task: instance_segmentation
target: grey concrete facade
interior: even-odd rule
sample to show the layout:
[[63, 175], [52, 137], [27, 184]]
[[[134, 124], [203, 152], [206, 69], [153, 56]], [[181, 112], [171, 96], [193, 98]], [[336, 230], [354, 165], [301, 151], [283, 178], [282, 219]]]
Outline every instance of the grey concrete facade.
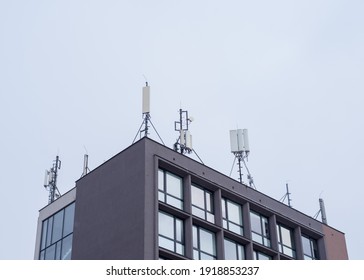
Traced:
[[[73, 238], [72, 259], [157, 259], [161, 257], [173, 259], [193, 259], [192, 232], [192, 225], [201, 226], [216, 234], [217, 259], [224, 259], [223, 241], [225, 237], [244, 245], [246, 258], [253, 259], [254, 250], [258, 250], [276, 259], [290, 259], [278, 251], [276, 224], [280, 223], [293, 229], [297, 255], [297, 259], [303, 259], [301, 233], [316, 239], [321, 259], [347, 259], [347, 254], [344, 234], [260, 192], [250, 188], [211, 168], [176, 152], [148, 138], [143, 138], [113, 157], [91, 172], [77, 181], [73, 196], [76, 201]], [[184, 221], [185, 252], [183, 256], [158, 247], [158, 210], [174, 215]], [[182, 211], [158, 200], [158, 171], [160, 167], [183, 178], [184, 206]], [[200, 185], [213, 193], [215, 209], [215, 223], [211, 223], [191, 215], [191, 183]], [[239, 236], [224, 229], [222, 225], [221, 200], [222, 196], [242, 205], [243, 214], [244, 236]], [[251, 209], [269, 218], [269, 222], [272, 244], [270, 248], [252, 241], [249, 213]], [[40, 211], [35, 258], [39, 249], [41, 220], [52, 212], [52, 204]], [[340, 250], [332, 249], [339, 244]], [[61, 197], [56, 202], [65, 198]]]

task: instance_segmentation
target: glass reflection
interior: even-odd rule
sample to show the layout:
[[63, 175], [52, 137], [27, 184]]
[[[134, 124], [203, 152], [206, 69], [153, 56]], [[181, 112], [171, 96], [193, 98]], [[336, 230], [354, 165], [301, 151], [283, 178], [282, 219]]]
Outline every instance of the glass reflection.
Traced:
[[216, 259], [216, 246], [215, 233], [209, 231], [205, 229], [195, 226], [193, 226], [193, 239], [194, 259], [207, 260], [211, 260]]
[[166, 249], [180, 254], [184, 254], [184, 237], [183, 233], [184, 229], [183, 225], [183, 221], [169, 214], [163, 212], [159, 212], [158, 217], [159, 217], [158, 221], [159, 239], [159, 246]]

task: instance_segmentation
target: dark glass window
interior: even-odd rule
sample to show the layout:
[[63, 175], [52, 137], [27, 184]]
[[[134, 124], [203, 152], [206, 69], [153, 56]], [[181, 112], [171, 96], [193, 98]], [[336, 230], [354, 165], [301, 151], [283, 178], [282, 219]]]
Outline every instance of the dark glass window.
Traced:
[[158, 171], [158, 193], [159, 201], [166, 203], [175, 207], [179, 209], [183, 209], [183, 182], [182, 178], [178, 176], [164, 170], [160, 169]]
[[198, 187], [193, 185], [191, 186], [192, 206], [192, 214], [203, 219], [208, 221], [212, 223], [214, 223], [214, 215], [213, 198], [213, 194], [210, 192], [200, 187]]
[[159, 247], [161, 247], [179, 254], [184, 255], [184, 230], [183, 221], [169, 214], [163, 212], [159, 212], [159, 219], [158, 223], [159, 235]]
[[45, 260], [55, 260], [55, 254], [56, 248], [56, 244], [54, 244], [46, 248], [45, 253]]
[[72, 203], [52, 216], [42, 222], [42, 228], [41, 246], [40, 250], [39, 259], [52, 260], [67, 259], [71, 259], [72, 245], [73, 228], [74, 218], [74, 211], [75, 203]]
[[58, 213], [54, 215], [53, 220], [53, 224], [52, 239], [52, 243], [54, 243], [61, 239], [62, 238], [63, 220], [64, 215], [64, 211], [59, 211]]
[[61, 259], [64, 260], [69, 260], [71, 259], [72, 245], [72, 240], [73, 234], [71, 234], [69, 235], [63, 239], [62, 244]]
[[253, 253], [254, 260], [271, 260], [272, 258], [272, 257], [261, 252], [254, 250]]
[[49, 218], [47, 224], [47, 233], [45, 237], [46, 237], [46, 246], [48, 247], [52, 242], [52, 237], [53, 221], [53, 216]]
[[225, 261], [226, 260], [243, 260], [245, 259], [244, 246], [240, 244], [228, 239], [224, 239]]
[[252, 237], [253, 241], [257, 242], [265, 246], [269, 247], [271, 246], [270, 242], [270, 238], [269, 227], [268, 218], [259, 214], [255, 212], [251, 211], [250, 214]]
[[48, 219], [44, 221], [42, 227], [42, 234], [41, 249], [42, 251], [46, 246], [46, 239], [47, 233], [48, 223]]
[[303, 247], [304, 259], [313, 260], [318, 260], [319, 258], [317, 242], [316, 240], [311, 238], [307, 236], [302, 235], [302, 243]]
[[193, 226], [193, 258], [196, 260], [215, 260], [216, 258], [216, 246], [215, 233], [214, 233], [203, 228], [197, 226]]
[[63, 232], [63, 236], [66, 236], [73, 232], [74, 219], [74, 215], [75, 205], [74, 203], [71, 204], [65, 208], [64, 221]]
[[277, 224], [277, 225], [278, 245], [280, 253], [282, 253], [293, 258], [296, 258], [295, 246], [293, 236], [293, 230], [290, 229], [280, 224]]
[[229, 200], [224, 198], [222, 198], [222, 208], [223, 222], [223, 226], [224, 228], [241, 235], [243, 235], [243, 225], [242, 214], [241, 205], [240, 205]]

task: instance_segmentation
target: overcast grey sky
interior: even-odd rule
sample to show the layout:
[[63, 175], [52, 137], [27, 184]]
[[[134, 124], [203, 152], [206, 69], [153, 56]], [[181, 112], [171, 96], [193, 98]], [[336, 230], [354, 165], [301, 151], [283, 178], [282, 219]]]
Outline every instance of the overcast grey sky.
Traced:
[[[90, 168], [94, 168], [131, 144], [141, 123], [141, 90], [146, 76], [151, 87], [151, 114], [153, 123], [166, 144], [171, 147], [178, 136], [174, 130], [174, 121], [178, 119], [178, 109], [182, 106], [195, 120], [190, 126], [194, 148], [205, 164], [229, 176], [234, 157], [230, 152], [229, 129], [249, 128], [251, 151], [248, 164], [258, 190], [279, 200], [285, 193], [285, 183], [289, 182], [293, 207], [312, 217], [319, 209], [318, 198], [324, 198], [329, 225], [345, 232], [350, 259], [364, 259], [363, 218], [364, 133], [363, 129], [364, 79], [364, 1], [345, 0], [265, 1], [179, 1], [56, 0], [50, 1], [0, 0], [0, 253], [0, 259], [33, 259], [38, 210], [47, 204], [48, 194], [43, 187], [44, 170], [49, 168], [58, 153], [62, 162], [58, 183], [61, 194], [72, 188], [82, 172], [83, 156], [87, 148]], [[232, 176], [237, 179], [236, 167]], [[153, 132], [150, 137], [159, 140]]]

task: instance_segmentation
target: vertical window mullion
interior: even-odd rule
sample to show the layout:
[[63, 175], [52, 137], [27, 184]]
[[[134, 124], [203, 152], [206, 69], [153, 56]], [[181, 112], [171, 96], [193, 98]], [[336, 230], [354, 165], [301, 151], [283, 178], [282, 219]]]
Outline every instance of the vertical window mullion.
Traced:
[[260, 224], [262, 236], [262, 244], [264, 244], [264, 236], [265, 238], [263, 223], [264, 223], [263, 218], [264, 217], [260, 216]]
[[167, 175], [165, 171], [163, 171], [163, 186], [164, 198], [164, 202], [167, 203]]
[[205, 220], [207, 220], [207, 192], [204, 190], [203, 189], [204, 193], [204, 203], [203, 207], [205, 214], [204, 212]]
[[200, 232], [199, 227], [196, 227], [197, 235], [196, 234], [197, 238], [197, 248], [196, 248], [198, 252], [198, 257], [199, 261], [201, 259], [200, 250], [200, 244], [201, 246], [200, 241], [200, 234], [199, 234]]
[[280, 252], [283, 253], [283, 245], [282, 241], [281, 228], [279, 224], [278, 226], [278, 230], [279, 244], [278, 244], [280, 248], [279, 249]]
[[225, 205], [225, 209], [227, 224], [227, 229], [230, 230], [230, 222], [228, 208], [228, 203], [229, 203], [227, 199]]
[[175, 217], [173, 217], [174, 231], [174, 252], [177, 252], [177, 226], [176, 224], [177, 222]]

